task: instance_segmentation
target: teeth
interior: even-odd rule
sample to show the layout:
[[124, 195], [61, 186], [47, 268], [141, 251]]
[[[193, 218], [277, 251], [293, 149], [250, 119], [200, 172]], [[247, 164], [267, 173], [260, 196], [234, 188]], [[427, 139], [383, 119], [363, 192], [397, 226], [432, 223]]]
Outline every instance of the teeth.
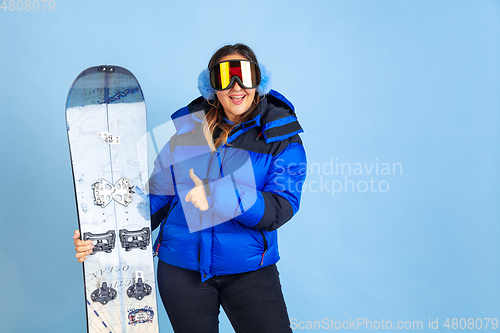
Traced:
[[244, 96], [238, 96], [240, 97], [232, 96], [231, 95], [231, 99], [235, 100], [239, 100], [243, 99]]

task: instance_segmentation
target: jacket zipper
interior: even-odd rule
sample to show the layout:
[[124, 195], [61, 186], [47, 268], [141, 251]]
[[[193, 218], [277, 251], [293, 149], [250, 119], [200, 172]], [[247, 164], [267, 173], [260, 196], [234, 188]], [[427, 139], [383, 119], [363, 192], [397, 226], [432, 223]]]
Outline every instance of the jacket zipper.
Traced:
[[162, 241], [163, 233], [163, 229], [168, 217], [178, 202], [179, 201], [176, 201], [169, 210], [168, 214], [167, 215], [163, 221], [162, 221], [160, 230], [159, 235], [159, 239], [158, 243], [154, 256], [155, 258], [158, 254], [158, 251], [160, 247]]
[[264, 257], [266, 253], [268, 248], [268, 244], [264, 233], [260, 228], [259, 230], [263, 238], [264, 250], [262, 254], [262, 256], [261, 261], [259, 266], [261, 266], [263, 265]]
[[[214, 153], [216, 152], [218, 155], [220, 146], [216, 151], [212, 151], [212, 153], [211, 151], [212, 157], [209, 162], [207, 173], [207, 177], [209, 177], [210, 174], [211, 164], [214, 158]], [[198, 263], [200, 263], [201, 253], [201, 244], [199, 244], [198, 251]], [[202, 223], [203, 215], [203, 211], [202, 214], [200, 221], [200, 225]], [[212, 232], [213, 234], [213, 229]]]

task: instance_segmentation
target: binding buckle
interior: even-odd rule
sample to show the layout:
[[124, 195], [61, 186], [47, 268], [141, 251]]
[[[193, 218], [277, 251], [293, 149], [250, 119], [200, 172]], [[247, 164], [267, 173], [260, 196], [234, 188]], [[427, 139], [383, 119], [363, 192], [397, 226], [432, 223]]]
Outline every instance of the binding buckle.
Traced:
[[98, 134], [100, 138], [101, 138], [106, 142], [111, 145], [116, 144], [120, 144], [120, 138], [117, 136], [112, 136], [110, 133], [106, 132], [99, 132]]
[[150, 295], [152, 291], [152, 287], [149, 285], [143, 282], [143, 272], [138, 270], [135, 274], [135, 283], [127, 289], [127, 293], [128, 297], [132, 298], [133, 297], [137, 299], [137, 300], [141, 300], [146, 296]]
[[117, 291], [111, 287], [107, 287], [107, 282], [102, 282], [101, 287], [92, 292], [91, 297], [92, 301], [95, 302], [99, 302], [104, 305], [108, 303], [110, 301], [116, 298], [117, 294]]

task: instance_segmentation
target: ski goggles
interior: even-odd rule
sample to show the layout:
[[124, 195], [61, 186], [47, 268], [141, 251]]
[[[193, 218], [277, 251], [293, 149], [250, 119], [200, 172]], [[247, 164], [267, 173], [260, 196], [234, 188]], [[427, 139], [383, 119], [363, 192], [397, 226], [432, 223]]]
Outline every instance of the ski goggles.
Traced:
[[215, 65], [210, 68], [210, 84], [214, 90], [219, 91], [230, 89], [236, 81], [244, 89], [253, 89], [259, 86], [261, 79], [261, 75], [259, 67], [255, 62], [247, 60], [227, 60], [229, 61], [224, 61]]

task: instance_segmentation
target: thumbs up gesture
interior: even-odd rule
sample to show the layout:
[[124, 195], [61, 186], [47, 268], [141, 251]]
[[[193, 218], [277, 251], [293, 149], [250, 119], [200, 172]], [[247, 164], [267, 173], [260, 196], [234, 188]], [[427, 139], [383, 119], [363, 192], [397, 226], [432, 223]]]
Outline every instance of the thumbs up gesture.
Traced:
[[209, 207], [204, 188], [203, 183], [194, 173], [193, 168], [190, 168], [190, 177], [193, 181], [195, 185], [193, 189], [189, 191], [185, 198], [186, 202], [192, 202], [193, 205], [203, 211], [207, 210]]

